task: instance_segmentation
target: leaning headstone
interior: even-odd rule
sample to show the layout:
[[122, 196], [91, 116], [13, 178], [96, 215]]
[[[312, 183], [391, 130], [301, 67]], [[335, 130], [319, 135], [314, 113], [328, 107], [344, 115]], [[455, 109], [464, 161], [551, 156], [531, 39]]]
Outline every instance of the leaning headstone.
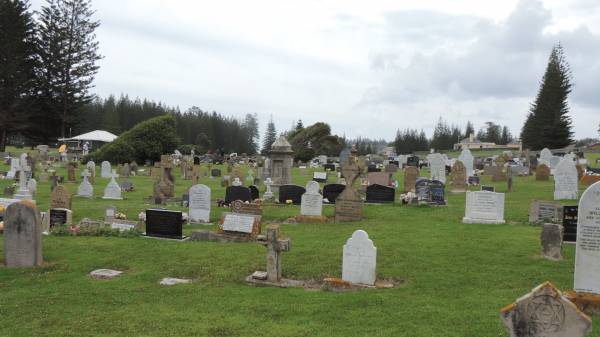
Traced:
[[575, 262], [574, 285], [576, 291], [596, 294], [600, 294], [600, 181], [586, 189], [579, 202], [577, 232], [577, 236]]
[[429, 160], [431, 180], [438, 180], [445, 184], [446, 178], [445, 176], [446, 172], [445, 161], [442, 155], [438, 153], [434, 153], [427, 156], [428, 162]]
[[111, 164], [107, 161], [103, 161], [101, 164], [101, 177], [104, 178], [112, 178]]
[[472, 192], [468, 191], [466, 197], [466, 201], [465, 216], [462, 223], [496, 224], [504, 224], [504, 193], [500, 193], [484, 191], [476, 191]]
[[377, 250], [373, 243], [369, 238], [367, 233], [362, 230], [356, 230], [347, 241], [343, 248], [342, 280], [355, 284], [375, 285], [376, 277], [376, 262]]
[[550, 172], [550, 167], [545, 164], [542, 163], [537, 165], [536, 170], [536, 180], [539, 181], [547, 181], [549, 180]]
[[591, 331], [592, 319], [582, 312], [553, 285], [549, 281], [535, 288], [529, 293], [521, 297], [515, 302], [501, 309], [501, 319], [508, 332], [510, 337], [584, 337]]
[[306, 193], [302, 194], [301, 199], [301, 215], [310, 216], [322, 216], [322, 212], [323, 196], [319, 192], [319, 183], [313, 181], [309, 181], [306, 186]]
[[578, 179], [576, 166], [569, 156], [565, 156], [561, 162], [556, 167], [554, 171], [555, 188], [554, 195], [554, 200], [561, 200], [565, 199], [576, 200], [578, 196]]
[[563, 259], [562, 247], [563, 241], [563, 229], [562, 225], [549, 223], [542, 225], [541, 238], [540, 236], [541, 244], [541, 255], [545, 258], [551, 260], [557, 261]]
[[464, 165], [466, 169], [466, 177], [470, 177], [474, 175], [474, 158], [469, 149], [466, 148], [462, 150], [460, 156], [459, 154], [458, 160], [462, 162]]
[[190, 223], [206, 223], [210, 222], [211, 198], [211, 191], [209, 187], [205, 185], [198, 184], [193, 186], [189, 189], [189, 219]]
[[40, 214], [34, 204], [28, 201], [21, 201], [23, 202], [13, 203], [8, 206], [4, 215], [4, 244], [3, 248], [4, 256], [4, 264], [8, 267], [33, 267], [42, 265], [42, 227]]

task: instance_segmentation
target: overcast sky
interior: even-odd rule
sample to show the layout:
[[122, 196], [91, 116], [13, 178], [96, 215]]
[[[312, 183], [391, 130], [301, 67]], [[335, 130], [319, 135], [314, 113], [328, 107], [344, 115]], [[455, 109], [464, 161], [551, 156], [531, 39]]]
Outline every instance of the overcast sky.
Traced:
[[[192, 106], [239, 117], [256, 112], [263, 130], [271, 114], [279, 131], [290, 128], [292, 121], [301, 118], [306, 126], [320, 120], [329, 123], [335, 133], [351, 137], [362, 136], [392, 140], [397, 129], [422, 128], [430, 135], [439, 116], [463, 128], [469, 119], [479, 128], [486, 120], [507, 126], [518, 136], [530, 103], [534, 100], [552, 46], [560, 40], [573, 72], [575, 86], [570, 97], [571, 114], [577, 138], [596, 137], [600, 115], [600, 0], [505, 0], [489, 1], [471, 0], [369, 1], [329, 0], [266, 1], [196, 0], [94, 0], [93, 5], [101, 25], [97, 32], [103, 58], [94, 91], [101, 96], [124, 93], [131, 96], [161, 101], [184, 110]], [[32, 9], [38, 10], [44, 0], [32, 0]]]

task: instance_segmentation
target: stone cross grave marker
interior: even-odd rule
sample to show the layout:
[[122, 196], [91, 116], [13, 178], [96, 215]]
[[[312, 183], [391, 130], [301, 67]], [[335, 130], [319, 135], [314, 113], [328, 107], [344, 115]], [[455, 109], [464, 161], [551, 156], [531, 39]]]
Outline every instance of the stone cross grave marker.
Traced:
[[88, 170], [89, 169], [86, 169], [82, 172], [83, 180], [80, 185], [79, 185], [77, 194], [78, 196], [90, 198], [93, 197], [93, 187], [91, 183], [89, 182], [89, 178], [91, 175]]
[[34, 204], [28, 201], [24, 201], [10, 204], [7, 208], [4, 217], [4, 245], [3, 249], [4, 255], [4, 264], [8, 267], [33, 267], [42, 265], [42, 227], [40, 214]]
[[273, 224], [268, 227], [267, 232], [266, 241], [261, 242], [267, 249], [267, 262], [266, 281], [276, 283], [280, 281], [282, 277], [281, 260], [281, 253], [291, 251], [291, 239], [280, 239], [280, 234], [279, 225]]
[[266, 186], [266, 191], [263, 195], [263, 198], [266, 200], [270, 200], [274, 198], [274, 194], [273, 194], [272, 190], [273, 180], [272, 182], [271, 178], [267, 178], [264, 182], [265, 188]]
[[103, 199], [116, 200], [121, 200], [123, 199], [121, 195], [122, 191], [120, 185], [116, 182], [115, 178], [117, 175], [115, 170], [113, 170], [111, 180], [107, 186], [105, 187]]
[[14, 196], [15, 199], [26, 200], [31, 200], [33, 197], [27, 187], [27, 176], [26, 172], [31, 170], [27, 162], [27, 154], [23, 153], [20, 158], [19, 171], [19, 188]]
[[374, 285], [376, 278], [376, 262], [377, 250], [372, 241], [364, 230], [356, 230], [347, 241], [343, 248], [342, 279], [351, 283], [356, 284]]
[[336, 200], [335, 219], [336, 222], [352, 221], [359, 221], [362, 219], [363, 207], [363, 202], [359, 195], [354, 188], [355, 183], [364, 169], [364, 164], [358, 164], [353, 162], [342, 167], [342, 173], [345, 178], [347, 183], [345, 188]]
[[501, 319], [510, 337], [583, 337], [587, 335], [591, 329], [592, 319], [582, 312], [570, 301], [553, 285], [549, 281], [533, 289], [531, 292], [519, 298], [516, 302], [501, 309]]

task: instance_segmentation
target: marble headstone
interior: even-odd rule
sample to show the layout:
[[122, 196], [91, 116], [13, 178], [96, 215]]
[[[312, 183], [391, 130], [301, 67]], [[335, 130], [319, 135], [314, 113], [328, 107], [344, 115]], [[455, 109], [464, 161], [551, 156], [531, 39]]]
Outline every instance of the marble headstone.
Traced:
[[440, 181], [445, 184], [446, 180], [446, 167], [444, 157], [438, 153], [434, 153], [427, 156], [429, 162], [430, 168], [430, 172], [431, 180], [436, 180]]
[[466, 169], [466, 173], [467, 177], [470, 177], [474, 175], [474, 158], [469, 149], [466, 148], [462, 150], [460, 156], [459, 154], [458, 160], [462, 162], [464, 165]]
[[106, 161], [103, 161], [101, 164], [101, 177], [104, 178], [111, 178], [112, 176], [111, 166], [110, 162]]
[[569, 156], [565, 156], [557, 166], [554, 171], [555, 188], [554, 195], [554, 200], [561, 200], [565, 199], [576, 200], [578, 196], [578, 178], [576, 166]]
[[585, 190], [579, 202], [575, 262], [574, 283], [574, 287], [577, 292], [584, 292], [600, 294], [600, 182], [597, 182]]
[[302, 195], [301, 200], [301, 215], [312, 216], [321, 216], [322, 214], [323, 196], [319, 192], [319, 183], [313, 181], [309, 181], [306, 186], [306, 192]]
[[504, 193], [500, 193], [484, 191], [468, 191], [466, 197], [465, 217], [463, 219], [463, 223], [495, 224], [504, 224], [504, 200], [505, 196]]
[[189, 218], [191, 223], [207, 223], [210, 221], [211, 199], [211, 191], [209, 187], [205, 185], [198, 184], [193, 186], [189, 189]]
[[107, 186], [105, 187], [103, 199], [121, 200], [122, 198], [122, 191], [120, 186], [116, 181], [115, 179], [116, 173], [113, 173], [111, 179], [111, 180]]
[[356, 230], [347, 241], [343, 248], [342, 279], [351, 283], [357, 284], [374, 285], [376, 278], [376, 263], [377, 249], [369, 238], [368, 234], [362, 230]]

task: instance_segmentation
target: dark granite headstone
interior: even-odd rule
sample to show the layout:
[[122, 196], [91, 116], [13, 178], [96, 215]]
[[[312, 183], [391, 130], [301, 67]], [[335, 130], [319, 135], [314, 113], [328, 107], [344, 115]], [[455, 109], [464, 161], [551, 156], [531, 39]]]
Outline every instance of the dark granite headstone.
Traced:
[[372, 203], [393, 203], [395, 199], [395, 189], [393, 188], [377, 184], [373, 184], [368, 186], [366, 190], [366, 201]]
[[67, 210], [65, 209], [51, 209], [49, 213], [49, 223], [51, 228], [55, 226], [60, 226], [66, 224], [68, 219], [67, 218]]
[[367, 170], [369, 172], [381, 172], [381, 170], [377, 168], [377, 166], [373, 164], [369, 164], [371, 165], [368, 165]]
[[475, 186], [479, 186], [480, 184], [480, 177], [478, 176], [472, 176], [468, 177], [468, 185]]
[[328, 200], [328, 203], [330, 203], [334, 204], [337, 198], [342, 192], [345, 188], [345, 185], [339, 184], [328, 184], [323, 187], [323, 198]]
[[335, 171], [335, 165], [333, 164], [324, 164], [323, 167], [324, 170]]
[[419, 166], [419, 157], [415, 156], [409, 156], [408, 158], [407, 156], [407, 161], [406, 165], [408, 166], [412, 166], [417, 167]]
[[445, 197], [445, 184], [440, 181], [436, 180], [433, 180], [430, 184], [432, 203], [436, 205], [444, 205], [446, 204]]
[[590, 172], [596, 174], [600, 174], [600, 168], [595, 168], [587, 167], [588, 174]]
[[399, 161], [397, 161], [391, 160], [393, 161], [389, 161], [388, 164], [391, 165], [395, 165], [398, 169], [400, 166]]
[[134, 186], [132, 182], [130, 180], [126, 180], [122, 182], [121, 182], [120, 186], [121, 186], [122, 191], [127, 192], [131, 192], [134, 190]]
[[189, 207], [189, 197], [190, 197], [188, 193], [184, 193], [186, 194], [182, 194], [181, 201], [181, 206], [184, 207]]
[[214, 177], [220, 177], [222, 173], [220, 169], [212, 169], [211, 172], [211, 176]]
[[425, 178], [417, 178], [417, 180], [415, 184], [415, 194], [416, 192], [418, 202], [422, 202], [429, 203], [431, 202], [431, 195], [430, 180], [429, 180]]
[[196, 156], [194, 156], [193, 161], [193, 165], [200, 165], [200, 158]]
[[306, 193], [306, 189], [304, 187], [296, 185], [283, 185], [279, 187], [279, 203], [285, 204], [287, 200], [292, 200], [292, 203], [297, 205], [301, 204], [301, 200], [302, 194]]
[[236, 200], [247, 201], [249, 202], [252, 201], [252, 197], [250, 189], [246, 187], [242, 186], [230, 186], [226, 188], [225, 200], [225, 204], [229, 205], [232, 202]]
[[577, 234], [578, 210], [578, 206], [563, 206], [563, 218], [562, 220], [564, 229], [563, 234], [563, 241], [568, 242], [576, 242]]
[[482, 184], [481, 189], [481, 191], [484, 191], [495, 192], [495, 186], [483, 186]]
[[163, 210], [157, 209], [148, 209], [146, 212], [146, 236], [176, 239], [183, 239], [184, 237], [182, 231], [183, 221], [182, 212], [178, 211]]
[[260, 198], [260, 195], [259, 190], [257, 186], [251, 185], [249, 188], [251, 193], [251, 197], [252, 201], [253, 201]]

